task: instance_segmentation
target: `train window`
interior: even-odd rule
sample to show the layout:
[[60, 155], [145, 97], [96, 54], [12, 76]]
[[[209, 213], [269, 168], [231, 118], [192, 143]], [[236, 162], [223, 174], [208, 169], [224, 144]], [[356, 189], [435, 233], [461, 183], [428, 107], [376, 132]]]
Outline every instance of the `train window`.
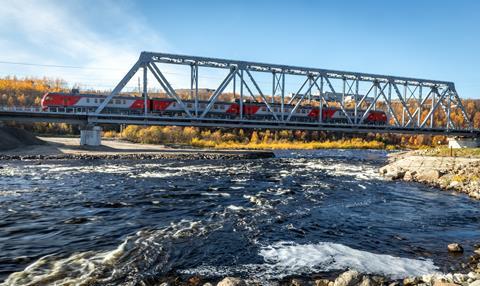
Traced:
[[126, 104], [126, 100], [124, 98], [123, 100], [123, 104]]
[[188, 108], [192, 108], [192, 104], [190, 103], [188, 103], [187, 106]]
[[96, 97], [94, 100], [94, 103], [98, 103], [98, 99]]
[[88, 97], [86, 100], [87, 103], [90, 103], [90, 99]]
[[100, 99], [100, 102], [103, 103], [104, 101], [104, 99]]

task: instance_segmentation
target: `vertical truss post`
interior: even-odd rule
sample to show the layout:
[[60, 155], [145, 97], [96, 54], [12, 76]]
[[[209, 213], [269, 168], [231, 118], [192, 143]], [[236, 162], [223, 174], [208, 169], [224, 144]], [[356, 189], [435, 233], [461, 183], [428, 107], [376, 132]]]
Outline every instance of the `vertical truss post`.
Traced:
[[276, 93], [276, 74], [273, 70], [272, 75], [273, 76], [272, 83], [272, 89], [271, 102], [273, 105], [274, 101], [274, 97]]
[[[310, 104], [311, 102], [311, 93], [312, 95], [311, 91], [311, 87], [308, 93], [308, 98]], [[309, 86], [312, 86], [312, 79], [313, 78], [309, 77]]]
[[144, 66], [143, 67], [143, 87], [144, 105], [144, 112], [145, 116], [147, 116], [148, 110], [148, 102], [147, 85], [147, 74], [148, 70], [146, 65]]
[[195, 63], [190, 65], [191, 71], [190, 90], [190, 97], [191, 101], [193, 98], [194, 102], [194, 111], [195, 117], [198, 117], [198, 65]]
[[285, 75], [284, 71], [282, 71], [281, 76], [281, 111], [281, 119], [282, 123], [284, 120], [284, 116], [285, 112], [284, 108], [285, 102]]
[[[323, 118], [323, 96], [324, 78], [322, 74], [321, 79], [319, 91], [319, 100], [320, 104], [319, 109], [319, 123], [322, 124]], [[318, 86], [317, 87], [318, 89]]]
[[451, 107], [451, 101], [452, 93], [450, 92], [448, 92], [447, 105], [446, 109], [447, 125], [447, 131], [452, 127], [451, 116], [450, 117], [451, 113], [450, 111]]
[[235, 101], [236, 97], [236, 83], [237, 73], [235, 73], [233, 79], [233, 98]]
[[355, 93], [354, 110], [354, 123], [357, 124], [358, 122], [358, 109], [357, 102], [359, 95], [359, 81], [357, 77], [355, 80]]
[[[430, 128], [433, 128], [434, 124], [434, 114], [436, 102], [435, 101], [437, 93], [437, 88], [435, 87], [433, 88], [431, 104], [430, 117]], [[428, 116], [427, 117], [428, 119]]]
[[419, 89], [419, 94], [418, 101], [419, 105], [417, 109], [418, 112], [417, 117], [417, 126], [420, 126], [421, 114], [423, 110], [422, 92], [422, 87], [420, 84]]
[[[406, 105], [402, 104], [402, 127], [405, 127], [405, 106]], [[406, 100], [407, 96], [407, 82], [405, 82], [404, 85], [403, 95], [403, 99]], [[401, 101], [404, 101], [401, 98], [400, 96]]]
[[244, 72], [243, 67], [240, 71], [240, 98], [239, 103], [240, 115], [240, 119], [243, 120], [243, 96], [244, 78]]

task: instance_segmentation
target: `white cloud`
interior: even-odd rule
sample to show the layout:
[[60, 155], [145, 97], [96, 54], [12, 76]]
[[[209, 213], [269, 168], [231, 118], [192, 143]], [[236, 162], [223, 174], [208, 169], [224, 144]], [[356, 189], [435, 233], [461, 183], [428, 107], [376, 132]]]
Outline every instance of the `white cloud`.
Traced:
[[[135, 62], [142, 50], [152, 49], [162, 51], [170, 50], [169, 44], [156, 32], [141, 21], [141, 17], [131, 10], [132, 6], [127, 2], [118, 2], [52, 1], [48, 0], [38, 1], [15, 0], [2, 3], [0, 11], [0, 60], [6, 61], [78, 66], [92, 69], [71, 69], [15, 65], [2, 65], [1, 77], [7, 74], [43, 76], [62, 78], [71, 83], [81, 83], [85, 86], [104, 88], [115, 85]], [[116, 30], [110, 33], [97, 27], [102, 25]], [[110, 69], [94, 69], [98, 67], [105, 67]]]

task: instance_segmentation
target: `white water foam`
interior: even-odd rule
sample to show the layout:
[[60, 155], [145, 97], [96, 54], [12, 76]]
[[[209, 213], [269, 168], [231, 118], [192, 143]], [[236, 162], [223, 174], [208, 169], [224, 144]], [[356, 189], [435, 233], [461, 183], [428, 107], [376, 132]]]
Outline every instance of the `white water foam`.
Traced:
[[269, 280], [281, 279], [287, 276], [296, 275], [306, 275], [323, 272], [336, 271], [342, 271], [348, 269], [356, 270], [364, 274], [373, 274], [387, 276], [393, 279], [434, 274], [439, 274], [438, 269], [431, 260], [427, 260], [404, 258], [358, 250], [341, 244], [325, 242], [314, 244], [301, 245], [290, 242], [280, 242], [261, 248], [259, 255], [263, 257], [265, 264], [249, 264], [234, 266], [201, 266], [197, 268], [181, 270], [180, 273], [189, 274], [196, 274], [204, 276], [223, 276], [244, 274], [255, 282], [261, 281], [264, 285]]
[[284, 274], [300, 274], [305, 271], [312, 272], [331, 271], [335, 270], [354, 269], [362, 273], [371, 274], [378, 274], [397, 279], [412, 276], [417, 276], [435, 273], [438, 269], [431, 260], [426, 260], [403, 258], [382, 254], [377, 254], [365, 251], [358, 250], [341, 244], [325, 242], [314, 244], [300, 245], [288, 242], [279, 242], [272, 245], [262, 248], [259, 254], [263, 257], [266, 262], [271, 265], [275, 272], [279, 271]]

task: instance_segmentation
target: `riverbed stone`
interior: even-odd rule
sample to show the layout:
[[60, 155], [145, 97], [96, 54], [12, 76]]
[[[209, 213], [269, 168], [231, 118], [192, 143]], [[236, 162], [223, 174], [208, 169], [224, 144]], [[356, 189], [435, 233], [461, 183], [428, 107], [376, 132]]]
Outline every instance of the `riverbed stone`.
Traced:
[[460, 244], [456, 243], [452, 243], [447, 246], [449, 252], [457, 253], [461, 253], [463, 252], [463, 248]]
[[304, 280], [297, 278], [293, 278], [290, 283], [290, 285], [295, 286], [305, 286], [309, 284], [304, 281]]
[[362, 277], [361, 276], [359, 272], [352, 270], [350, 270], [343, 273], [337, 277], [334, 283], [334, 286], [350, 286], [357, 285], [360, 281]]
[[329, 286], [329, 283], [332, 282], [327, 279], [317, 279], [314, 281], [314, 285], [317, 286]]
[[403, 285], [407, 286], [410, 285], [416, 285], [421, 282], [420, 278], [418, 277], [408, 277], [403, 279]]
[[458, 286], [460, 285], [450, 282], [443, 282], [438, 280], [437, 279], [433, 285], [434, 286]]
[[402, 178], [406, 181], [413, 181], [417, 173], [418, 172], [409, 170], [407, 172], [406, 170], [404, 177]]
[[433, 182], [437, 180], [441, 177], [441, 175], [440, 171], [432, 169], [428, 170], [424, 170], [415, 175], [416, 180], [423, 182]]
[[370, 277], [366, 276], [365, 276], [359, 285], [360, 286], [373, 286], [377, 285], [374, 280], [373, 281]]
[[467, 285], [469, 286], [480, 286], [480, 280], [477, 280], [473, 282], [469, 284]]
[[236, 277], [226, 277], [217, 284], [217, 286], [246, 286], [246, 284], [244, 280]]

